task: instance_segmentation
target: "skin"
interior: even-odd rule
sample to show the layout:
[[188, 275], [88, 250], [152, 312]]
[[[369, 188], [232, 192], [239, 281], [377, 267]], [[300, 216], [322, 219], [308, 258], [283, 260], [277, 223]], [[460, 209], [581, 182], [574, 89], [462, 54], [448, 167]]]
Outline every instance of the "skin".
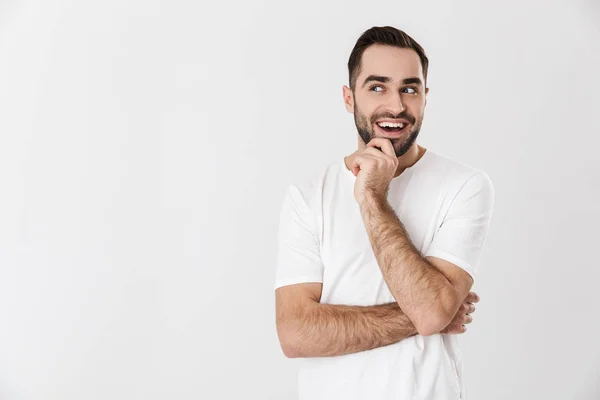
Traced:
[[[358, 170], [354, 191], [373, 250], [387, 285], [400, 307], [409, 317], [421, 335], [427, 336], [441, 331], [452, 319], [469, 292], [473, 282], [471, 277], [466, 271], [447, 261], [433, 257], [423, 257], [410, 240], [408, 233], [387, 201], [387, 190], [390, 182], [398, 168], [398, 163], [390, 140], [374, 137], [363, 152], [354, 157], [350, 166], [352, 170]], [[383, 151], [377, 150], [375, 146], [380, 146]]]
[[[363, 52], [361, 66], [352, 89], [347, 86], [343, 86], [343, 97], [347, 111], [353, 113], [358, 133], [358, 150], [345, 158], [346, 167], [356, 175], [354, 191], [369, 238], [386, 282], [397, 303], [363, 307], [320, 303], [322, 283], [305, 283], [281, 287], [276, 290], [276, 315], [277, 331], [284, 354], [288, 357], [316, 357], [342, 355], [388, 345], [415, 335], [460, 334], [465, 332], [479, 299], [478, 295], [470, 291], [472, 279], [464, 270], [444, 260], [432, 257], [423, 258], [410, 241], [404, 228], [386, 199], [390, 181], [419, 160], [427, 150], [416, 143], [424, 114], [428, 90], [417, 53], [413, 50], [373, 44]], [[394, 138], [376, 128], [375, 122], [383, 118], [390, 120], [401, 118], [409, 122], [408, 130], [400, 137]]]
[[[366, 150], [367, 143], [374, 137], [386, 137], [375, 125], [375, 121], [383, 118], [404, 117], [410, 121], [410, 132], [399, 138], [390, 139], [398, 160], [398, 165], [394, 177], [398, 176], [406, 168], [416, 163], [426, 150], [415, 142], [420, 130], [427, 101], [426, 96], [430, 89], [425, 87], [425, 82], [419, 57], [414, 50], [380, 45], [373, 45], [364, 50], [360, 71], [356, 79], [354, 90], [347, 86], [343, 86], [343, 96], [346, 110], [354, 115], [355, 122], [359, 133], [357, 151], [346, 158], [346, 165], [350, 166], [354, 158]], [[378, 77], [389, 78], [389, 82], [383, 82], [366, 79], [370, 77]]]
[[[412, 322], [397, 303], [369, 306], [356, 306], [319, 303], [322, 290], [322, 283], [302, 283], [281, 287], [276, 290], [276, 320], [277, 332], [284, 355], [289, 358], [338, 356], [372, 349], [392, 344], [419, 333]], [[444, 334], [461, 334], [467, 331], [466, 325], [472, 322], [471, 314], [475, 312], [475, 305], [479, 300], [478, 294], [471, 292], [466, 298], [451, 322], [439, 333]]]
[[[366, 144], [361, 136], [358, 151], [346, 158], [346, 165], [356, 176], [354, 195], [358, 203], [369, 238], [386, 283], [403, 311], [408, 315], [420, 334], [429, 335], [439, 332], [450, 322], [466, 297], [473, 283], [471, 276], [464, 270], [445, 260], [433, 257], [423, 258], [411, 242], [404, 227], [387, 201], [387, 191], [391, 180], [420, 159], [426, 150], [414, 143], [423, 117], [428, 92], [417, 53], [411, 49], [401, 49], [389, 46], [376, 45], [368, 48], [363, 55], [361, 71], [357, 78], [354, 92], [344, 86], [344, 96], [347, 109], [355, 114], [355, 120], [371, 123], [356, 129], [367, 128], [370, 140]], [[404, 115], [412, 117], [408, 132], [396, 139], [389, 139], [387, 134], [378, 130], [375, 121], [389, 114], [396, 116]], [[385, 81], [373, 84], [369, 79], [374, 76], [383, 76]], [[410, 87], [406, 82], [418, 82]]]

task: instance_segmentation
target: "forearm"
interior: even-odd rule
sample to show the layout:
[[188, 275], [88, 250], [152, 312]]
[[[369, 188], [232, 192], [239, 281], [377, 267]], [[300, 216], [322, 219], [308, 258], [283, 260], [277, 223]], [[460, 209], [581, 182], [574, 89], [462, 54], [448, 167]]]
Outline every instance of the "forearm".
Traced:
[[456, 312], [456, 304], [460, 305], [455, 289], [445, 275], [423, 258], [418, 250], [412, 243], [409, 236], [401, 222], [387, 201], [378, 199], [374, 197], [366, 197], [361, 206], [361, 210], [366, 229], [375, 255], [383, 276], [391, 292], [397, 301], [400, 307], [413, 322], [421, 334], [431, 334], [431, 326], [446, 326]]
[[392, 344], [417, 333], [416, 329], [411, 321], [400, 308], [397, 303], [373, 306], [353, 306], [315, 303], [308, 307], [292, 321], [287, 326], [289, 337], [294, 338], [290, 357], [322, 357], [343, 355], [372, 349]]

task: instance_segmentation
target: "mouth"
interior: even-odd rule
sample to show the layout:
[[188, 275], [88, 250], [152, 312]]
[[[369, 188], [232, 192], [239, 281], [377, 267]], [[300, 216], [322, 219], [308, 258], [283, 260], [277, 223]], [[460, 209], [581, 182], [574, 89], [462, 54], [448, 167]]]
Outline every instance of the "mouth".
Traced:
[[405, 133], [408, 129], [410, 125], [409, 121], [403, 120], [385, 120], [376, 122], [377, 129], [385, 136], [400, 136]]

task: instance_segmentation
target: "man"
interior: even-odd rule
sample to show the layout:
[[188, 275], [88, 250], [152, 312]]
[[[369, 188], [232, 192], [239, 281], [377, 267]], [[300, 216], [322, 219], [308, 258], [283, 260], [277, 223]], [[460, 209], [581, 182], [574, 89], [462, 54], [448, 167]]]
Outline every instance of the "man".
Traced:
[[428, 60], [421, 46], [405, 33], [392, 27], [374, 27], [362, 33], [348, 61], [350, 87], [343, 86], [343, 97], [348, 112], [353, 113], [358, 133], [358, 151], [331, 164], [316, 178], [287, 188], [280, 216], [276, 278], [276, 305], [277, 331], [284, 354], [291, 358], [301, 358], [298, 387], [300, 400], [365, 399], [464, 399], [461, 357], [457, 337], [471, 320], [478, 296], [470, 291], [492, 214], [495, 196], [494, 188], [486, 173], [433, 152], [416, 144], [426, 105]]

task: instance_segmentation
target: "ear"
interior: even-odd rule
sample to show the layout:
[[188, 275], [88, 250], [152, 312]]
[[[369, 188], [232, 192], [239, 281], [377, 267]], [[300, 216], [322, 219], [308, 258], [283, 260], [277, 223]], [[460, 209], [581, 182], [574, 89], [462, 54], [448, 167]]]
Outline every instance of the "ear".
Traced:
[[345, 85], [342, 87], [343, 91], [343, 97], [346, 110], [350, 113], [354, 113], [354, 100], [352, 90], [347, 86]]
[[425, 90], [425, 95], [426, 93], [425, 100], [425, 107], [427, 104], [427, 94], [429, 93], [429, 89], [428, 86]]

